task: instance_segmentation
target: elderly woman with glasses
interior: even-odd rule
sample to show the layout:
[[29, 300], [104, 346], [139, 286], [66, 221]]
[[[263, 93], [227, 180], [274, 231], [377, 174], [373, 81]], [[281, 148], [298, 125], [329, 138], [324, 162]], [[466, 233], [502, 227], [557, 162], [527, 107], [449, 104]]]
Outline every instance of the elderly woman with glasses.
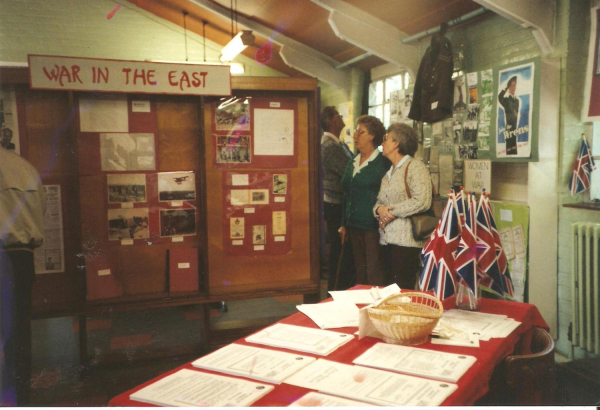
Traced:
[[373, 218], [372, 209], [376, 201], [382, 178], [389, 167], [389, 161], [382, 157], [378, 149], [384, 137], [385, 129], [381, 121], [375, 117], [366, 115], [357, 118], [357, 127], [354, 134], [355, 147], [359, 152], [347, 166], [341, 182], [344, 193], [342, 224], [339, 232], [343, 244], [347, 235], [350, 239], [356, 268], [356, 284], [385, 285], [385, 276], [381, 267], [379, 239], [377, 220]]
[[[394, 124], [389, 127], [382, 145], [382, 154], [392, 162], [392, 166], [382, 180], [377, 201], [372, 210], [379, 223], [380, 242], [383, 246], [392, 279], [401, 289], [414, 289], [420, 264], [419, 254], [426, 241], [413, 238], [411, 223], [409, 216], [428, 210], [432, 202], [432, 185], [429, 171], [423, 162], [413, 158], [418, 146], [418, 135], [412, 128], [405, 124]], [[407, 192], [406, 185], [410, 192], [410, 199]]]

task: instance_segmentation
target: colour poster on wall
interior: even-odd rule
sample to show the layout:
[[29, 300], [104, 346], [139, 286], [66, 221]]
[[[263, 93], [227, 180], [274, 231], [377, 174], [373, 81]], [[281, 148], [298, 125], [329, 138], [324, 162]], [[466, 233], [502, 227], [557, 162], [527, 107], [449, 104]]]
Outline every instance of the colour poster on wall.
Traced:
[[498, 158], [529, 158], [531, 154], [532, 134], [532, 112], [534, 93], [534, 62], [498, 71], [498, 81], [496, 133], [496, 154]]

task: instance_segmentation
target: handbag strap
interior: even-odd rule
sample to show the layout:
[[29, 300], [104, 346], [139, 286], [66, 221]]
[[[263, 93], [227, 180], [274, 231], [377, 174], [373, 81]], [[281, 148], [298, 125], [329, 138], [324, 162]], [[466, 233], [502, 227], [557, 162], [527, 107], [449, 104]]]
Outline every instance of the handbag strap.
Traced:
[[[408, 183], [407, 184], [407, 179], [408, 171], [409, 167], [412, 162], [411, 160], [410, 162], [408, 162], [406, 167], [405, 172], [404, 180], [406, 192], [409, 199], [411, 198], [411, 195]], [[432, 197], [435, 197], [435, 188], [432, 181], [431, 183], [432, 187]]]

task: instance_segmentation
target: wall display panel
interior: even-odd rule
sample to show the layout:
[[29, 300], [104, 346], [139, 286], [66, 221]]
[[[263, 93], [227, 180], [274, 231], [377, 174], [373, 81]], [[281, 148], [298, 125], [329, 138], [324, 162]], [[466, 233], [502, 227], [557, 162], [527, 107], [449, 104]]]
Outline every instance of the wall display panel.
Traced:
[[224, 214], [223, 227], [223, 248], [226, 253], [233, 256], [278, 255], [283, 255], [291, 252], [292, 225], [292, 192], [291, 175], [289, 171], [263, 172], [224, 172], [222, 189]]
[[[98, 142], [92, 149], [100, 149], [103, 135], [125, 136], [124, 144], [130, 143], [131, 150], [122, 152], [124, 158], [148, 149], [148, 144], [155, 153], [152, 170], [104, 170], [102, 166], [102, 151], [99, 158], [82, 158], [79, 162], [89, 160], [93, 163], [85, 166], [89, 174], [80, 176], [82, 240], [90, 245], [87, 255], [111, 255], [110, 259], [118, 260], [114, 274], [120, 284], [122, 291], [120, 295], [107, 296], [89, 287], [100, 286], [103, 282], [94, 281], [88, 284], [88, 291], [95, 299], [142, 294], [154, 295], [167, 293], [169, 286], [167, 254], [170, 250], [191, 247], [198, 249], [199, 245], [198, 234], [198, 195], [202, 178], [198, 178], [199, 145], [197, 140], [199, 100], [188, 97], [178, 97], [168, 101], [161, 98], [126, 96], [128, 133], [77, 133], [80, 147], [91, 139]], [[152, 142], [136, 140], [138, 135], [144, 140], [150, 134]], [[202, 287], [197, 283], [195, 291]]]
[[[309, 163], [309, 102], [307, 98], [285, 98], [272, 91], [273, 97], [268, 98], [247, 92], [242, 94], [249, 96], [252, 152], [252, 161], [243, 170], [238, 166], [231, 167], [216, 163], [215, 156], [218, 141], [215, 135], [226, 135], [228, 131], [221, 133], [216, 130], [214, 111], [219, 102], [206, 103], [204, 116], [205, 128], [204, 139], [207, 152], [212, 153], [214, 159], [206, 163], [207, 203], [208, 264], [210, 293], [222, 293], [227, 289], [236, 287], [275, 288], [287, 282], [311, 280], [311, 253]], [[287, 145], [287, 155], [267, 155], [259, 149], [260, 155], [256, 155], [256, 132], [264, 127], [264, 121], [269, 118], [276, 118], [271, 131], [293, 126], [293, 145]], [[266, 110], [258, 113], [260, 118], [257, 128], [256, 110]], [[276, 150], [286, 150], [285, 145]]]

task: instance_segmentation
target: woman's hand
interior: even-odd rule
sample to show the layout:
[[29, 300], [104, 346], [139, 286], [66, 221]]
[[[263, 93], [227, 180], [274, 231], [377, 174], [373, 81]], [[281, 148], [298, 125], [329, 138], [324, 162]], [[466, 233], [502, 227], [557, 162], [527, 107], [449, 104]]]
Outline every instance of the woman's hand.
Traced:
[[389, 213], [393, 208], [394, 207], [386, 206], [379, 206], [377, 209], [377, 213], [379, 216], [379, 224], [380, 228], [384, 230], [386, 226], [396, 218], [393, 214]]
[[341, 244], [344, 245], [346, 237], [346, 230], [345, 226], [341, 226], [338, 231], [339, 236], [340, 234]]

